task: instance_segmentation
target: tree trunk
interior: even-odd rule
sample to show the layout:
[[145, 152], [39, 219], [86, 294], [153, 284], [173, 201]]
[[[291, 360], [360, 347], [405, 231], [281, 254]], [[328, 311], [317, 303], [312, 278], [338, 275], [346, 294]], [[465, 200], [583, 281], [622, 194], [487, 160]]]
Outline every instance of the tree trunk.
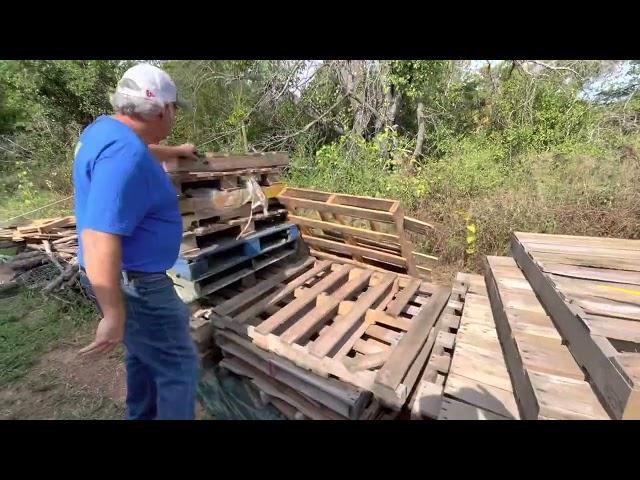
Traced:
[[422, 154], [422, 152], [425, 136], [425, 129], [426, 127], [424, 113], [424, 104], [421, 102], [419, 102], [417, 108], [417, 113], [418, 129], [416, 142], [416, 146], [413, 153], [411, 158], [413, 163], [416, 159], [416, 158]]

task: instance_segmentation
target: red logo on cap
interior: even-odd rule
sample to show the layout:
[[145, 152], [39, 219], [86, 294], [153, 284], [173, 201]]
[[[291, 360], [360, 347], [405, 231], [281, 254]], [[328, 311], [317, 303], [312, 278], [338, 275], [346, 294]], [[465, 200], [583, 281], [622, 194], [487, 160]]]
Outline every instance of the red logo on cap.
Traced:
[[155, 97], [155, 94], [151, 91], [147, 89], [146, 92], [146, 96], [149, 97]]

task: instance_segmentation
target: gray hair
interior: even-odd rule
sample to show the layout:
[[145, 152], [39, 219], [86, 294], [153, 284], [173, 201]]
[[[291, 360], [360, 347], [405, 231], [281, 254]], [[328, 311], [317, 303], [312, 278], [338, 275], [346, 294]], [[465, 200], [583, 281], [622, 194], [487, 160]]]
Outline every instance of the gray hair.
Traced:
[[[129, 116], [138, 116], [147, 119], [155, 116], [163, 112], [164, 108], [162, 105], [139, 97], [134, 97], [117, 91], [110, 96], [110, 101], [113, 108], [116, 113], [120, 113]], [[138, 90], [140, 89], [136, 83], [130, 79], [123, 79], [118, 85], [129, 89]]]

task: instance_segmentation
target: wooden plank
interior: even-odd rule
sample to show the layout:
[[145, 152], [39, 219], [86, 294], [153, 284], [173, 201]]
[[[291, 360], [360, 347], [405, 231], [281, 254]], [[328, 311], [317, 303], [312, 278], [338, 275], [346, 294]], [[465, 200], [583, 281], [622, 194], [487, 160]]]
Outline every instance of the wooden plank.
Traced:
[[[229, 342], [239, 345], [240, 347], [258, 357], [271, 366], [271, 371], [270, 375], [278, 376], [280, 370], [284, 371], [296, 377], [306, 384], [312, 386], [325, 392], [332, 397], [350, 406], [350, 412], [347, 416], [351, 418], [357, 418], [371, 397], [371, 393], [367, 392], [335, 379], [321, 377], [299, 367], [290, 361], [274, 354], [263, 350], [257, 347], [250, 341], [228, 331], [221, 331], [216, 333], [216, 337], [222, 337]], [[277, 366], [277, 370], [272, 369]]]
[[397, 343], [404, 333], [393, 331], [375, 324], [370, 326], [366, 329], [365, 334], [376, 339], [387, 343], [393, 345], [397, 344]]
[[536, 261], [547, 262], [586, 267], [596, 267], [606, 269], [635, 272], [640, 272], [640, 260], [634, 259], [628, 259], [624, 257], [602, 257], [577, 253], [578, 254], [570, 254], [564, 253], [560, 254], [542, 253], [535, 253]]
[[374, 250], [358, 246], [350, 245], [323, 239], [302, 234], [302, 239], [309, 245], [318, 248], [324, 248], [342, 253], [353, 255], [357, 255], [378, 260], [402, 267], [407, 267], [407, 262], [405, 258]]
[[343, 362], [349, 371], [355, 372], [374, 369], [384, 364], [390, 355], [390, 351], [381, 352], [359, 356], [354, 358], [345, 358]]
[[364, 355], [366, 355], [390, 351], [391, 347], [388, 345], [373, 338], [368, 338], [367, 340], [359, 339], [354, 343], [353, 348], [356, 351]]
[[423, 381], [421, 381], [416, 390], [415, 400], [411, 403], [411, 419], [422, 419], [426, 418], [431, 419], [436, 419], [440, 413], [443, 397], [443, 387], [434, 383]]
[[420, 311], [413, 320], [413, 328], [404, 335], [392, 353], [388, 361], [380, 370], [376, 378], [376, 382], [394, 390], [399, 385], [427, 338], [430, 331], [440, 314], [448, 300], [450, 295], [450, 290], [442, 286], [423, 306]]
[[482, 383], [476, 380], [459, 375], [455, 373], [449, 373], [446, 382], [446, 391], [448, 395], [480, 408], [510, 419], [519, 419], [518, 407], [513, 392]]
[[426, 273], [424, 272], [419, 272], [416, 268], [415, 260], [412, 253], [413, 247], [407, 239], [405, 234], [404, 225], [404, 211], [399, 203], [390, 209], [394, 215], [394, 220], [403, 258], [404, 258], [408, 274], [412, 276], [418, 277], [420, 273]]
[[338, 269], [319, 282], [313, 287], [305, 291], [305, 295], [296, 299], [260, 324], [256, 329], [257, 333], [264, 335], [269, 334], [285, 322], [291, 317], [315, 301], [317, 295], [318, 295], [337, 283], [345, 279], [349, 274], [352, 266], [346, 265], [341, 265]]
[[440, 413], [438, 417], [439, 420], [508, 420], [508, 418], [480, 408], [445, 397], [442, 402]]
[[371, 197], [347, 195], [345, 194], [333, 194], [333, 200], [329, 200], [329, 202], [343, 205], [353, 206], [361, 208], [384, 211], [390, 211], [396, 203], [400, 203], [395, 200], [382, 199]]
[[334, 197], [334, 203], [368, 209], [388, 211], [398, 202], [395, 200], [381, 199], [373, 197], [359, 196], [319, 191], [317, 190], [288, 187], [284, 193], [286, 196], [321, 201], [328, 201], [330, 197]]
[[[317, 327], [329, 317], [335, 314], [341, 301], [348, 299], [365, 288], [368, 284], [371, 275], [371, 271], [362, 271], [360, 275], [346, 283], [328, 297], [327, 302], [323, 304], [318, 303], [315, 308], [308, 313], [301, 319], [288, 328], [280, 337], [281, 341], [288, 344], [296, 342], [313, 332]], [[320, 338], [315, 342], [320, 342]], [[316, 344], [314, 343], [313, 348]]]
[[399, 329], [404, 331], [408, 331], [411, 327], [413, 323], [412, 320], [401, 317], [395, 317], [385, 313], [376, 318], [376, 323]]
[[600, 281], [615, 283], [633, 284], [640, 285], [640, 273], [618, 270], [610, 270], [599, 268], [584, 267], [548, 262], [539, 262], [542, 268], [545, 272], [567, 277]]
[[414, 295], [420, 286], [420, 280], [414, 278], [410, 284], [405, 287], [387, 307], [385, 312], [389, 315], [397, 317]]
[[243, 323], [266, 310], [269, 306], [273, 306], [285, 298], [302, 285], [319, 274], [330, 269], [332, 262], [325, 260], [319, 262], [311, 269], [287, 284], [285, 288], [272, 294], [234, 317], [234, 321], [238, 323]]
[[435, 230], [435, 227], [431, 224], [419, 220], [414, 218], [405, 216], [404, 219], [404, 228], [414, 233], [418, 234], [425, 235], [431, 231]]
[[293, 406], [311, 419], [318, 420], [341, 420], [345, 418], [328, 409], [323, 408], [311, 402], [300, 394], [295, 390], [279, 382], [273, 380], [257, 369], [236, 358], [224, 358], [220, 363], [221, 366], [230, 370], [239, 375], [249, 377], [256, 386], [268, 395], [279, 398]]
[[336, 320], [330, 328], [328, 333], [316, 340], [309, 350], [309, 353], [318, 357], [323, 357], [333, 350], [363, 317], [368, 309], [374, 306], [388, 291], [392, 286], [396, 278], [394, 274], [388, 274], [381, 283], [365, 292], [355, 303], [352, 309], [339, 320]]
[[608, 237], [595, 237], [557, 234], [550, 234], [527, 232], [513, 232], [513, 235], [516, 236], [526, 243], [532, 242], [555, 243], [559, 245], [605, 246], [610, 246], [616, 248], [623, 249], [640, 250], [640, 240], [632, 240]]
[[241, 155], [213, 153], [197, 160], [193, 159], [174, 159], [164, 162], [167, 172], [207, 172], [211, 171], [218, 172], [243, 169], [286, 166], [289, 162], [289, 158], [287, 154], [282, 152], [267, 152], [269, 153], [246, 154]]
[[413, 251], [412, 254], [414, 257], [424, 261], [427, 262], [433, 263], [439, 261], [438, 257], [421, 253], [419, 252]]
[[368, 238], [374, 240], [396, 242], [399, 240], [397, 235], [380, 232], [354, 227], [348, 225], [335, 223], [326, 221], [322, 221], [300, 216], [290, 214], [287, 219], [296, 225], [324, 230], [333, 230], [349, 234], [358, 237]]
[[276, 274], [259, 283], [254, 287], [246, 290], [214, 308], [215, 312], [221, 315], [228, 315], [267, 292], [282, 282], [297, 274], [302, 272], [314, 263], [313, 258], [307, 258], [302, 262], [285, 268]]
[[[361, 413], [364, 402], [360, 397], [364, 395], [371, 396], [354, 389], [345, 400], [344, 392], [340, 392], [340, 396], [336, 396], [328, 391], [335, 391], [339, 382], [334, 380], [317, 377], [311, 382], [305, 380], [314, 374], [302, 371], [293, 365], [283, 368], [281, 366], [284, 360], [275, 363], [255, 353], [256, 347], [251, 344], [254, 350], [250, 350], [232, 341], [224, 339], [218, 343], [223, 351], [239, 358], [268, 376], [289, 387], [343, 416], [355, 419]], [[320, 388], [318, 384], [324, 384]], [[297, 371], [292, 374], [292, 370]]]
[[389, 212], [373, 210], [362, 208], [336, 204], [330, 204], [323, 202], [290, 197], [286, 196], [287, 189], [277, 199], [289, 209], [301, 208], [339, 214], [352, 217], [377, 221], [381, 222], [392, 223], [394, 219], [393, 215]]
[[[377, 272], [388, 273], [390, 270], [365, 263], [358, 262], [350, 258], [346, 258], [310, 248], [310, 255], [319, 259], [324, 259], [339, 263], [352, 265], [369, 269]], [[401, 283], [408, 282], [414, 278], [404, 274], [394, 272], [398, 277]]]
[[640, 343], [640, 322], [619, 319], [612, 317], [608, 317], [593, 315], [585, 315], [583, 320], [587, 325], [592, 335], [596, 335], [614, 339]]

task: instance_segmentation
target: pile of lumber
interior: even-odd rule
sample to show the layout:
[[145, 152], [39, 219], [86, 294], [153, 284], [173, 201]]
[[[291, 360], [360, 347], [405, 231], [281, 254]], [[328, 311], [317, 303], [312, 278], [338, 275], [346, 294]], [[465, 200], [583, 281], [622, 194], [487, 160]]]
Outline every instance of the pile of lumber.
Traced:
[[[77, 236], [75, 228], [75, 217], [71, 216], [33, 220], [25, 220], [13, 223], [7, 224], [0, 229], [0, 245], [5, 248], [16, 247], [19, 253], [0, 265], [0, 288], [7, 289], [19, 284], [26, 284], [31, 288], [41, 288], [43, 292], [59, 291], [76, 284], [78, 273], [77, 251], [78, 252]], [[50, 264], [58, 268], [58, 273], [51, 279], [38, 277], [38, 281], [31, 281], [30, 274], [45, 264]]]

